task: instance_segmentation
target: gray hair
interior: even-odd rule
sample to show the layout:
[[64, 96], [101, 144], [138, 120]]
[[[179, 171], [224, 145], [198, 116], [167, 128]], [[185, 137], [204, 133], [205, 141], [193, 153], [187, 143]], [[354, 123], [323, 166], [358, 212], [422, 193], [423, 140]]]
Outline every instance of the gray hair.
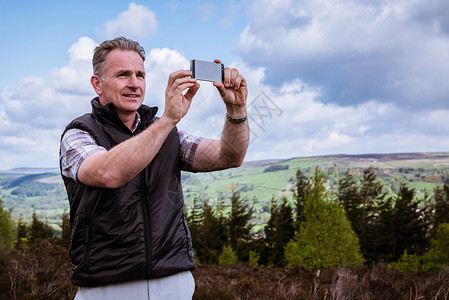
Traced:
[[139, 54], [143, 61], [145, 61], [145, 52], [142, 46], [137, 42], [126, 38], [122, 36], [116, 38], [112, 40], [107, 40], [103, 42], [95, 48], [94, 53], [92, 60], [93, 69], [93, 73], [98, 76], [103, 77], [104, 67], [104, 63], [108, 54], [113, 50], [116, 49], [134, 51]]

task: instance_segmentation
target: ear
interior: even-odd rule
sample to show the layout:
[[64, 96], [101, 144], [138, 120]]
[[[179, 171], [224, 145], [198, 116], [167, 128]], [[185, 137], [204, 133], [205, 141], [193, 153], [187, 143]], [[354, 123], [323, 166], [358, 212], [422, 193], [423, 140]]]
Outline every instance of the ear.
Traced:
[[91, 78], [91, 83], [96, 93], [100, 96], [102, 94], [102, 90], [101, 85], [102, 82], [99, 76], [97, 75], [93, 75]]

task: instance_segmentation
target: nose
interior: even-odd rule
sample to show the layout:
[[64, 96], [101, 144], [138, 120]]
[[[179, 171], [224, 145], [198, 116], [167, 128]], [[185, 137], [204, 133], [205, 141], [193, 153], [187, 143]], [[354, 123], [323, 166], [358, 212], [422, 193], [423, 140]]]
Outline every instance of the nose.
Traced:
[[138, 88], [140, 86], [140, 82], [138, 77], [134, 74], [130, 76], [129, 79], [128, 83], [128, 87], [133, 88]]
[[137, 76], [133, 74], [129, 77], [128, 86], [129, 87], [133, 88], [137, 88], [138, 87], [138, 83]]

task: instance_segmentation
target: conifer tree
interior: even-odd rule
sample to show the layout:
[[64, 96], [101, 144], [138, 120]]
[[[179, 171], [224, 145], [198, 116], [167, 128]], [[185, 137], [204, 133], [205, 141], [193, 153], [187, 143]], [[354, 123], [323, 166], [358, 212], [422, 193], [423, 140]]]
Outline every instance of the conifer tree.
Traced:
[[70, 217], [68, 213], [64, 212], [62, 216], [62, 221], [59, 226], [60, 226], [61, 230], [61, 246], [62, 246], [67, 249], [69, 248], [70, 244], [71, 227], [70, 224]]
[[404, 185], [401, 185], [400, 189], [394, 205], [394, 232], [392, 246], [393, 244], [392, 255], [394, 260], [398, 260], [400, 256], [406, 249], [409, 254], [422, 254], [427, 249], [428, 245], [427, 237], [428, 225], [424, 217], [426, 215], [425, 210], [425, 206], [419, 206], [420, 203], [414, 199], [415, 194], [413, 189], [411, 189]]
[[445, 183], [442, 187], [438, 187], [434, 189], [434, 197], [435, 201], [434, 216], [433, 227], [436, 228], [442, 223], [449, 223], [449, 183]]
[[359, 216], [352, 225], [359, 238], [363, 257], [369, 262], [376, 260], [376, 250], [382, 242], [384, 235], [379, 224], [381, 224], [379, 209], [382, 205], [385, 195], [383, 192], [383, 185], [380, 180], [378, 180], [373, 168], [371, 167], [364, 170], [363, 175], [360, 181], [360, 203], [358, 212]]
[[288, 243], [285, 249], [285, 258], [288, 266], [302, 266], [308, 269], [321, 268], [332, 268], [338, 265], [356, 266], [363, 263], [357, 236], [351, 227], [343, 208], [338, 202], [338, 200], [331, 200], [325, 190], [325, 175], [317, 170], [316, 168], [310, 191], [307, 195], [304, 210], [304, 221], [301, 225], [300, 231], [296, 234], [295, 238]]
[[428, 248], [428, 237], [427, 239], [428, 225], [426, 214], [427, 206], [415, 200], [414, 189], [410, 189], [405, 185], [401, 185], [398, 194], [395, 198], [390, 197], [380, 204], [378, 209], [380, 224], [376, 224], [380, 227], [377, 231], [381, 233], [377, 239], [378, 243], [375, 251], [377, 260], [381, 259], [387, 261], [397, 261], [406, 250], [409, 255], [421, 254]]
[[303, 221], [304, 217], [304, 213], [305, 197], [308, 192], [310, 188], [310, 184], [309, 183], [306, 179], [303, 173], [299, 168], [296, 173], [296, 186], [293, 192], [293, 196], [295, 203], [295, 213], [296, 213], [295, 217], [296, 219], [295, 228], [297, 231], [300, 227], [300, 223]]
[[246, 248], [251, 239], [251, 230], [253, 226], [250, 222], [253, 213], [252, 209], [247, 206], [249, 205], [244, 203], [245, 199], [240, 197], [240, 193], [233, 191], [231, 198], [231, 211], [227, 219], [227, 224], [229, 240], [229, 244], [236, 252], [239, 259], [242, 260], [249, 255], [249, 250]]
[[10, 212], [3, 207], [3, 202], [0, 198], [0, 249], [8, 249], [12, 247], [14, 242], [14, 236], [15, 236], [13, 228], [13, 222], [10, 217]]
[[432, 271], [437, 271], [444, 267], [449, 266], [449, 223], [440, 223], [436, 231], [435, 237], [431, 241], [431, 246], [429, 251], [423, 255], [424, 269]]
[[359, 189], [359, 185], [355, 174], [351, 173], [348, 169], [345, 176], [339, 180], [338, 193], [338, 197], [340, 202], [345, 209], [348, 218], [352, 225], [359, 222], [360, 215], [361, 197]]
[[197, 197], [196, 196], [193, 200], [193, 204], [192, 208], [187, 215], [186, 218], [191, 235], [192, 244], [194, 249], [196, 253], [201, 246], [202, 248], [202, 242], [201, 240], [202, 236], [201, 232], [203, 220], [203, 217], [201, 209], [201, 205], [199, 202]]
[[275, 229], [273, 239], [272, 251], [270, 259], [271, 264], [280, 267], [284, 265], [284, 249], [287, 244], [293, 237], [295, 232], [294, 227], [293, 215], [292, 210], [288, 202], [286, 197], [283, 196], [281, 205], [277, 209], [275, 216], [274, 223]]
[[395, 211], [394, 204], [395, 198], [389, 197], [382, 202], [378, 204], [378, 211], [379, 217], [375, 218], [380, 222], [374, 224], [370, 224], [370, 228], [375, 228], [374, 232], [379, 232], [383, 233], [370, 245], [370, 248], [375, 255], [370, 257], [370, 261], [377, 261], [381, 260], [386, 261], [391, 261], [394, 256], [393, 254], [395, 245], [396, 231], [396, 216]]
[[29, 240], [31, 244], [37, 243], [38, 241], [46, 239], [52, 239], [54, 236], [53, 230], [47, 223], [40, 220], [37, 216], [36, 212], [34, 210], [32, 217], [32, 221], [30, 226], [29, 227]]
[[276, 224], [278, 217], [277, 200], [273, 195], [271, 200], [270, 209], [270, 218], [264, 228], [265, 238], [265, 246], [261, 252], [261, 264], [273, 264], [272, 257], [273, 249], [276, 237]]
[[17, 236], [15, 246], [15, 248], [19, 249], [19, 248], [28, 246], [28, 238], [27, 240], [28, 234], [28, 229], [27, 224], [23, 222], [23, 218], [21, 216], [18, 221], [17, 228]]
[[196, 249], [199, 260], [204, 263], [213, 264], [217, 264], [219, 255], [222, 251], [225, 240], [226, 234], [226, 228], [223, 227], [219, 219], [215, 215], [212, 206], [208, 205], [208, 204], [205, 200], [203, 203], [202, 219], [203, 221], [200, 231], [201, 235], [201, 240], [200, 244]]

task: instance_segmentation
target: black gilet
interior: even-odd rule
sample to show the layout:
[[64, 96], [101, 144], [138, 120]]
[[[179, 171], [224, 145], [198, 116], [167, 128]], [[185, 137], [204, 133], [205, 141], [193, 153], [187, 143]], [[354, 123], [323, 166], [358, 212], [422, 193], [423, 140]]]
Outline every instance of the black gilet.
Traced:
[[[96, 286], [133, 280], [157, 278], [172, 275], [185, 270], [195, 269], [191, 239], [184, 212], [184, 202], [180, 178], [179, 140], [176, 127], [170, 133], [152, 162], [138, 175], [122, 186], [114, 189], [95, 188], [84, 185], [62, 175], [70, 204], [71, 243], [69, 252], [72, 263], [72, 282], [79, 286]], [[92, 102], [92, 112], [73, 120], [66, 128], [64, 134], [68, 129], [77, 128], [89, 132], [99, 145], [109, 149], [139, 133], [156, 121], [155, 115], [157, 111], [156, 107], [141, 106], [138, 111], [141, 117], [141, 123], [133, 134], [119, 118], [112, 103], [102, 107], [96, 97]], [[140, 153], [128, 153], [138, 157]]]

